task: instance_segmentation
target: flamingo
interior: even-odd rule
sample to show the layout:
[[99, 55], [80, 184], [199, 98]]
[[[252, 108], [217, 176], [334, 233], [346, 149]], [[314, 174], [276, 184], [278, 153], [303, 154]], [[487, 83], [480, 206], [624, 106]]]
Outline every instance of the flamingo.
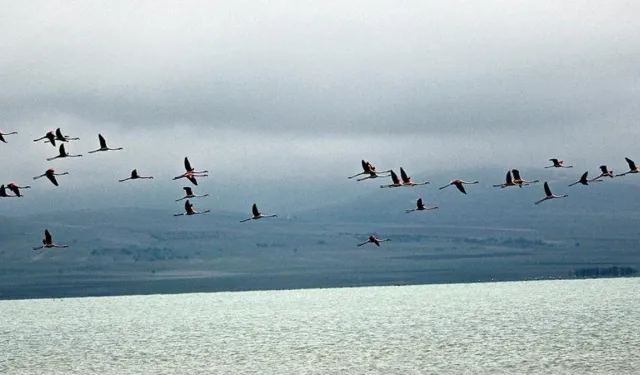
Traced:
[[541, 199], [533, 204], [537, 205], [546, 200], [560, 198], [565, 198], [569, 196], [567, 195], [559, 196], [552, 194], [552, 193], [549, 187], [548, 182], [545, 181], [544, 186], [544, 190], [546, 195], [545, 198]]
[[258, 209], [256, 204], [254, 203], [252, 207], [252, 212], [253, 216], [249, 218], [239, 221], [241, 222], [245, 222], [251, 220], [255, 220], [270, 217], [277, 217], [277, 215], [275, 214], [262, 214]]
[[413, 209], [409, 209], [405, 210], [405, 213], [409, 213], [415, 211], [422, 211], [435, 210], [439, 208], [436, 206], [432, 207], [428, 207], [424, 206], [422, 198], [419, 198], [416, 203], [417, 207]]
[[37, 142], [41, 140], [46, 139], [55, 147], [55, 137], [56, 139], [55, 132], [52, 130], [48, 131], [43, 137], [33, 140], [35, 142]]
[[626, 172], [621, 174], [617, 174], [616, 177], [620, 176], [624, 176], [627, 174], [633, 174], [638, 173], [640, 172], [640, 168], [636, 166], [636, 165], [633, 160], [632, 160], [627, 157], [625, 157], [625, 159], [627, 162], [629, 167], [629, 171]]
[[13, 131], [15, 132], [4, 133], [0, 132], [0, 141], [5, 142], [3, 143], [7, 143], [7, 142], [4, 137], [6, 135], [11, 135], [18, 134], [18, 132], [17, 132]]
[[182, 178], [186, 178], [190, 180], [194, 185], [197, 185], [197, 182], [194, 176], [207, 177], [208, 170], [200, 171], [195, 171], [193, 167], [191, 165], [187, 157], [185, 157], [184, 160], [184, 166], [186, 171], [184, 174], [174, 177], [173, 180], [176, 180]]
[[391, 171], [384, 171], [378, 172], [376, 171], [376, 167], [371, 164], [370, 162], [364, 160], [364, 159], [360, 161], [363, 169], [363, 172], [358, 173], [358, 174], [348, 177], [348, 179], [351, 179], [361, 175], [368, 175], [370, 176], [362, 179], [357, 180], [361, 181], [365, 179], [372, 178], [380, 177], [381, 172], [382, 173], [387, 173]]
[[502, 184], [493, 185], [493, 187], [497, 187], [504, 188], [511, 186], [516, 186], [516, 183], [514, 183], [512, 178], [511, 171], [508, 171], [506, 175], [506, 182]]
[[58, 245], [52, 242], [52, 237], [50, 233], [46, 228], [45, 230], [45, 237], [42, 241], [43, 245], [38, 247], [34, 247], [33, 250], [38, 250], [44, 248], [68, 248], [68, 245]]
[[556, 158], [548, 159], [554, 164], [550, 166], [546, 166], [545, 168], [573, 168], [573, 166], [565, 166], [563, 165], [564, 161]]
[[19, 197], [16, 195], [8, 195], [6, 191], [5, 185], [3, 184], [1, 185], [0, 186], [0, 198], [13, 197]]
[[69, 154], [67, 153], [65, 149], [64, 144], [60, 144], [59, 149], [59, 155], [56, 156], [51, 158], [48, 158], [45, 160], [50, 161], [58, 158], [75, 157], [82, 157], [82, 154], [75, 155]]
[[368, 237], [367, 241], [360, 243], [357, 246], [359, 247], [364, 245], [368, 243], [373, 243], [377, 246], [379, 247], [381, 242], [391, 241], [391, 239], [380, 239], [375, 236], [375, 234], [373, 234]]
[[380, 188], [390, 188], [399, 187], [403, 186], [403, 184], [400, 180], [396, 174], [393, 170], [391, 170], [391, 174], [390, 176], [392, 180], [392, 184], [388, 185], [381, 185]]
[[439, 188], [441, 190], [448, 187], [448, 186], [455, 185], [459, 191], [463, 193], [463, 194], [467, 194], [463, 184], [477, 184], [480, 182], [478, 181], [468, 182], [458, 179], [453, 181], [452, 181], [448, 184]]
[[92, 153], [106, 151], [112, 151], [123, 150], [123, 148], [122, 147], [116, 148], [110, 148], [107, 146], [106, 141], [102, 135], [100, 134], [98, 134], [99, 141], [100, 145], [100, 148], [96, 150], [90, 151], [87, 153]]
[[128, 180], [143, 179], [151, 179], [155, 178], [151, 176], [146, 177], [142, 176], [139, 176], [137, 172], [137, 169], [135, 169], [131, 171], [131, 173], [130, 177], [120, 180], [119, 181], [119, 182], [123, 182]]
[[400, 170], [401, 174], [402, 184], [404, 186], [416, 186], [429, 184], [429, 182], [427, 181], [421, 183], [417, 183], [413, 182], [409, 176], [407, 174], [401, 166]]
[[185, 199], [190, 198], [201, 197], [205, 197], [209, 196], [209, 194], [199, 195], [195, 195], [193, 192], [191, 187], [183, 187], [183, 189], [185, 192], [185, 196], [181, 198], [176, 200], [176, 202]]
[[519, 170], [515, 169], [512, 170], [513, 178], [513, 182], [520, 187], [526, 186], [532, 184], [537, 183], [540, 181], [538, 180], [528, 181], [521, 178]]
[[55, 186], [59, 186], [57, 180], [55, 176], [67, 175], [70, 173], [66, 172], [60, 173], [55, 173], [54, 169], [48, 169], [45, 173], [39, 176], [33, 177], [34, 180], [38, 179], [46, 176]]
[[581, 176], [579, 180], [575, 182], [568, 185], [570, 187], [575, 185], [579, 183], [586, 186], [590, 182], [602, 182], [602, 180], [595, 179], [591, 180], [588, 180], [588, 170], [581, 175]]
[[7, 186], [7, 188], [11, 190], [17, 197], [22, 197], [22, 196], [19, 189], [28, 189], [32, 187], [28, 186], [23, 186], [23, 187], [15, 185], [13, 182], [10, 182]]
[[187, 216], [201, 214], [209, 213], [211, 211], [209, 210], [201, 211], [197, 211], [193, 209], [193, 204], [191, 204], [189, 200], [187, 200], [184, 205], [185, 211], [184, 213], [175, 214], [172, 216], [183, 216], [183, 215]]
[[612, 170], [608, 170], [608, 167], [605, 165], [601, 165], [600, 167], [601, 173], [599, 176], [589, 181], [594, 181], [598, 180], [603, 177], [608, 177], [613, 178], [614, 176], [614, 171]]
[[[61, 128], [57, 128], [55, 132], [55, 140], [63, 142], [67, 142], [73, 140], [79, 140], [79, 138], [73, 138], [67, 135], [63, 135], [61, 131]], [[50, 143], [50, 141], [46, 139], [45, 143]]]

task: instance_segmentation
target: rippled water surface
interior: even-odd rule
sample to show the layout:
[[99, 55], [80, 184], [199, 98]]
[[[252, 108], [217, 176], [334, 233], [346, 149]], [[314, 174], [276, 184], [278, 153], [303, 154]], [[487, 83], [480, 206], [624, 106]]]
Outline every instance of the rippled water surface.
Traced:
[[87, 298], [56, 300], [0, 301], [0, 374], [396, 374], [522, 374], [640, 374], [640, 278], [623, 279], [525, 282], [253, 292]]

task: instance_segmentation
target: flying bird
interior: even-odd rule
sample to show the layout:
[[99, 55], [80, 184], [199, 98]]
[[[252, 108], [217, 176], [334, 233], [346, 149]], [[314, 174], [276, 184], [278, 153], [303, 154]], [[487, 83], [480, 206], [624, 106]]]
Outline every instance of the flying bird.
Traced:
[[360, 243], [357, 246], [359, 247], [369, 243], [373, 243], [377, 246], [379, 247], [381, 242], [391, 241], [391, 239], [380, 239], [378, 238], [373, 234], [368, 237], [367, 241]]
[[[55, 140], [63, 142], [67, 142], [73, 140], [79, 140], [79, 138], [73, 138], [67, 135], [63, 135], [61, 129], [62, 128], [57, 128], [55, 132]], [[46, 143], [50, 143], [49, 139], [44, 142]]]
[[480, 182], [478, 181], [468, 182], [458, 179], [453, 181], [452, 181], [448, 184], [439, 188], [441, 190], [448, 187], [452, 185], [456, 186], [458, 190], [464, 194], [467, 194], [463, 184], [477, 184]]
[[137, 169], [135, 169], [131, 171], [131, 173], [130, 177], [120, 180], [119, 181], [119, 182], [123, 182], [128, 180], [143, 179], [153, 179], [152, 175], [147, 177], [143, 176], [139, 176], [137, 172]]
[[252, 207], [252, 212], [253, 216], [249, 218], [239, 221], [242, 222], [247, 222], [245, 221], [260, 219], [270, 217], [277, 217], [277, 215], [275, 214], [262, 214], [258, 209], [256, 204], [254, 203]]
[[7, 142], [4, 137], [6, 135], [11, 135], [18, 134], [18, 132], [16, 132], [2, 133], [0, 130], [0, 141], [4, 142], [2, 143], [7, 143]]
[[519, 170], [515, 169], [512, 170], [513, 180], [514, 184], [518, 185], [520, 187], [526, 186], [532, 184], [537, 183], [540, 181], [538, 180], [528, 181], [521, 178]]
[[348, 177], [348, 179], [351, 179], [361, 175], [368, 175], [370, 176], [357, 180], [361, 181], [365, 179], [380, 177], [382, 173], [387, 173], [391, 171], [384, 171], [378, 172], [376, 171], [376, 167], [371, 164], [370, 162], [364, 160], [364, 159], [360, 161], [362, 166], [363, 171], [355, 175]]
[[66, 172], [60, 173], [55, 173], [54, 169], [48, 169], [45, 173], [39, 176], [33, 177], [34, 180], [38, 179], [46, 176], [55, 186], [59, 186], [57, 180], [55, 176], [67, 175], [70, 173]]
[[107, 145], [106, 141], [102, 135], [98, 133], [100, 148], [96, 150], [90, 151], [87, 153], [92, 153], [106, 151], [112, 151], [123, 150], [123, 148], [122, 147], [116, 148], [109, 148]]
[[7, 186], [7, 188], [11, 190], [17, 197], [22, 197], [21, 192], [20, 194], [20, 189], [28, 189], [32, 187], [30, 186], [22, 186], [24, 187], [18, 186], [12, 182], [10, 182]]
[[426, 207], [423, 203], [423, 202], [422, 198], [419, 198], [416, 203], [417, 207], [413, 209], [409, 209], [405, 210], [405, 213], [409, 213], [415, 211], [422, 211], [435, 210], [439, 208], [437, 206], [431, 207]]
[[0, 186], [0, 198], [13, 197], [19, 197], [16, 195], [8, 195], [6, 191], [5, 185], [3, 184], [1, 185]]
[[398, 177], [396, 173], [392, 170], [389, 172], [391, 172], [390, 176], [392, 180], [392, 184], [388, 185], [381, 185], [380, 188], [392, 188], [399, 187], [403, 186], [403, 184]]
[[59, 149], [59, 155], [56, 156], [51, 158], [48, 158], [45, 160], [50, 161], [58, 158], [75, 157], [82, 157], [82, 154], [75, 155], [69, 154], [67, 153], [65, 149], [64, 144], [60, 144]]
[[69, 246], [67, 245], [58, 245], [52, 242], [52, 237], [50, 233], [46, 228], [45, 231], [45, 237], [42, 241], [43, 245], [38, 247], [34, 247], [33, 250], [38, 250], [44, 248], [66, 248]]
[[185, 211], [184, 213], [175, 214], [172, 216], [183, 216], [183, 215], [187, 216], [201, 214], [209, 213], [211, 211], [209, 210], [201, 211], [197, 211], [193, 209], [193, 204], [191, 204], [189, 200], [187, 200], [184, 205]]
[[575, 182], [568, 185], [570, 187], [575, 185], [579, 183], [586, 186], [587, 184], [588, 186], [589, 182], [602, 182], [602, 180], [592, 179], [594, 180], [588, 180], [588, 170], [581, 175], [581, 176], [579, 180]]
[[400, 170], [401, 174], [402, 184], [404, 186], [416, 186], [429, 184], [429, 182], [427, 181], [421, 183], [417, 183], [413, 182], [409, 176], [407, 174], [401, 166]]
[[569, 196], [567, 195], [559, 196], [552, 194], [552, 193], [549, 187], [548, 182], [545, 181], [544, 186], [545, 196], [546, 197], [534, 203], [536, 205], [537, 205], [544, 201], [552, 199], [561, 198], [565, 198]]
[[598, 168], [600, 168], [601, 174], [597, 177], [589, 181], [595, 181], [601, 179], [599, 178], [608, 177], [613, 178], [614, 176], [614, 171], [612, 170], [608, 170], [608, 168], [606, 165], [602, 165]]
[[209, 194], [199, 195], [195, 195], [193, 192], [191, 187], [183, 187], [183, 189], [185, 192], [185, 196], [181, 198], [176, 200], [176, 202], [185, 199], [199, 197], [205, 197], [209, 196]]
[[184, 167], [186, 171], [186, 172], [181, 175], [174, 177], [173, 180], [181, 179], [182, 178], [186, 178], [190, 180], [194, 185], [197, 185], [197, 181], [195, 177], [196, 176], [202, 177], [206, 177], [208, 176], [208, 172], [207, 170], [201, 171], [195, 171], [195, 170], [191, 165], [187, 157], [185, 157], [184, 160]]
[[554, 164], [550, 166], [546, 166], [545, 168], [573, 168], [573, 166], [565, 166], [563, 165], [564, 161], [556, 158], [548, 159]]
[[633, 174], [638, 173], [640, 172], [640, 168], [636, 166], [636, 165], [633, 160], [632, 160], [627, 157], [625, 157], [625, 159], [627, 162], [629, 167], [629, 171], [626, 172], [621, 174], [617, 174], [616, 177], [620, 176], [624, 176], [627, 174]]
[[493, 185], [493, 187], [497, 187], [504, 188], [511, 186], [516, 186], [516, 183], [513, 182], [511, 171], [508, 171], [506, 175], [506, 182], [501, 184]]
[[55, 137], [56, 139], [55, 132], [52, 130], [48, 131], [43, 137], [33, 140], [35, 142], [37, 142], [41, 140], [46, 139], [55, 147]]

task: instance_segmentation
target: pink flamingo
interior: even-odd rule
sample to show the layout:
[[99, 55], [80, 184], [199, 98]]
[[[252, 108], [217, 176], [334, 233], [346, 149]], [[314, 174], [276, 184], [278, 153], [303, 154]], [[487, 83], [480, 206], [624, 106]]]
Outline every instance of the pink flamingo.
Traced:
[[408, 213], [416, 211], [422, 211], [435, 210], [439, 208], [436, 206], [430, 207], [426, 207], [423, 203], [423, 202], [422, 198], [419, 198], [416, 203], [417, 207], [413, 209], [409, 209], [405, 210], [405, 213]]
[[54, 169], [48, 169], [45, 173], [39, 176], [33, 177], [34, 180], [38, 179], [46, 176], [55, 186], [59, 186], [57, 180], [55, 176], [67, 175], [69, 174], [68, 172], [60, 173], [55, 173]]
[[636, 166], [636, 165], [633, 160], [632, 160], [627, 157], [625, 157], [625, 159], [627, 162], [629, 167], [629, 171], [626, 172], [621, 174], [617, 174], [616, 177], [620, 176], [624, 176], [627, 174], [635, 174], [640, 172], [640, 168]]
[[189, 200], [187, 200], [184, 205], [185, 211], [184, 213], [175, 214], [172, 216], [183, 216], [183, 215], [187, 216], [201, 214], [209, 213], [211, 211], [209, 210], [201, 211], [197, 211], [193, 209], [193, 204], [191, 204]]
[[452, 181], [448, 184], [439, 188], [441, 190], [448, 187], [452, 185], [456, 186], [458, 190], [464, 194], [467, 194], [463, 184], [477, 184], [480, 182], [478, 181], [468, 182], [458, 179], [453, 181]]
[[373, 234], [368, 237], [367, 241], [360, 243], [357, 246], [359, 247], [369, 243], [373, 243], [377, 246], [379, 247], [381, 242], [391, 241], [391, 239], [380, 239], [375, 236], [375, 234]]
[[7, 188], [11, 190], [17, 197], [22, 197], [21, 192], [20, 194], [20, 189], [28, 189], [32, 187], [28, 186], [22, 186], [24, 187], [18, 186], [12, 182], [10, 182], [7, 186]]
[[193, 192], [191, 187], [183, 187], [183, 189], [185, 192], [185, 196], [181, 198], [176, 200], [176, 202], [185, 199], [190, 198], [201, 197], [205, 197], [209, 196], [209, 194], [199, 195], [195, 195]]
[[614, 171], [612, 170], [608, 170], [608, 168], [606, 165], [602, 165], [598, 168], [600, 168], [601, 174], [597, 177], [591, 180], [591, 181], [595, 181], [601, 179], [599, 178], [607, 177], [614, 178]]
[[54, 157], [45, 159], [48, 161], [51, 161], [58, 158], [75, 157], [82, 157], [82, 155], [80, 154], [76, 155], [68, 154], [65, 149], [64, 144], [60, 144], [59, 149], [59, 155], [58, 155]]
[[277, 215], [275, 214], [262, 214], [258, 209], [256, 204], [254, 203], [252, 207], [252, 212], [253, 216], [249, 218], [239, 221], [241, 222], [245, 222], [251, 220], [255, 220], [270, 217], [277, 217]]
[[119, 182], [123, 182], [128, 180], [143, 179], [153, 179], [153, 177], [151, 176], [146, 177], [142, 176], [139, 176], [137, 172], [137, 169], [133, 169], [135, 170], [132, 170], [130, 177], [120, 180], [119, 181]]
[[50, 130], [50, 131], [46, 133], [43, 137], [34, 140], [32, 141], [37, 142], [41, 140], [46, 139], [55, 147], [55, 134], [54, 130]]
[[542, 199], [533, 204], [537, 205], [547, 200], [561, 198], [565, 198], [569, 196], [567, 195], [559, 196], [552, 194], [547, 181], [544, 184], [544, 189], [546, 196]]
[[34, 247], [33, 250], [38, 250], [44, 248], [68, 248], [68, 245], [58, 245], [52, 242], [52, 237], [50, 233], [46, 228], [45, 230], [45, 237], [42, 241], [43, 245], [38, 247]]
[[563, 165], [564, 161], [556, 158], [548, 159], [554, 164], [550, 166], [546, 166], [545, 168], [573, 168], [573, 166], [565, 166]]
[[370, 176], [363, 178], [357, 180], [360, 181], [367, 179], [381, 177], [381, 174], [391, 172], [389, 171], [384, 171], [378, 172], [376, 171], [376, 167], [371, 164], [370, 162], [366, 161], [364, 159], [360, 161], [362, 166], [363, 171], [355, 175], [348, 177], [348, 179], [351, 179], [361, 175], [368, 175]]
[[7, 143], [7, 142], [4, 137], [6, 135], [14, 135], [19, 133], [17, 132], [2, 133], [0, 130], [0, 141], [4, 142], [2, 143]]

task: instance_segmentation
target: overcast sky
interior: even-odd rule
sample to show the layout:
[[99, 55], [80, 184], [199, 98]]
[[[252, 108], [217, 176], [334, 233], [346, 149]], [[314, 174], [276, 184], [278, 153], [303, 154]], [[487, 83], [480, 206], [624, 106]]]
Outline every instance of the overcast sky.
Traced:
[[[89, 189], [119, 192], [112, 181], [125, 177], [134, 167], [165, 182], [182, 171], [182, 158], [188, 155], [196, 168], [212, 171], [206, 186], [219, 192], [244, 190], [249, 202], [257, 186], [287, 183], [282, 191], [302, 189], [305, 183], [352, 188], [344, 177], [358, 171], [362, 157], [383, 168], [406, 166], [418, 180], [432, 172], [462, 168], [543, 166], [553, 156], [594, 171], [602, 162], [623, 170], [625, 155], [640, 160], [640, 21], [640, 4], [632, 1], [479, 1], [174, 1], [129, 2], [0, 1], [0, 130], [20, 132], [0, 146], [0, 177], [3, 183], [11, 181], [41, 186], [30, 177], [43, 173], [49, 165], [74, 173], [66, 180], [79, 196]], [[82, 139], [67, 146], [69, 152], [85, 154], [83, 159], [45, 162], [57, 152], [52, 146], [30, 141], [57, 127]], [[125, 147], [120, 153], [85, 155], [96, 148], [99, 131], [112, 147]]]

